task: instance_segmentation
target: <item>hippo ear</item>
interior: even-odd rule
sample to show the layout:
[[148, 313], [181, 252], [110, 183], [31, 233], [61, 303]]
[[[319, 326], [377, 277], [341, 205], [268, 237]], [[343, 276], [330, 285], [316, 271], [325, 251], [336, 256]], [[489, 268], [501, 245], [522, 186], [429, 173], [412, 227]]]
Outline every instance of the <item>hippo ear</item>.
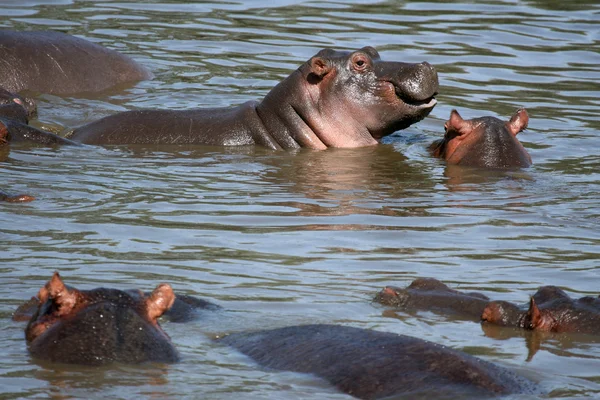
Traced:
[[542, 316], [540, 311], [535, 301], [533, 295], [530, 299], [530, 304], [529, 309], [527, 315], [529, 322], [529, 326], [525, 327], [534, 330], [541, 324], [542, 320]]
[[309, 61], [310, 67], [310, 73], [319, 78], [324, 77], [331, 69], [331, 65], [326, 59], [316, 56]]
[[507, 123], [507, 126], [510, 132], [514, 137], [520, 132], [526, 129], [529, 121], [529, 117], [527, 111], [523, 108], [519, 108]]
[[149, 321], [154, 321], [158, 318], [165, 312], [171, 308], [175, 300], [175, 295], [170, 284], [162, 283], [156, 287], [156, 288], [145, 301], [146, 310]]
[[463, 119], [458, 112], [454, 108], [451, 112], [449, 120], [445, 124], [444, 126], [447, 134], [458, 135], [462, 136], [467, 134], [472, 131], [472, 127], [470, 122]]
[[44, 302], [49, 299], [53, 300], [58, 306], [57, 315], [65, 315], [70, 313], [76, 304], [77, 296], [76, 290], [69, 291], [64, 284], [58, 272], [55, 272], [53, 276], [50, 280], [40, 292], [38, 296], [41, 302]]

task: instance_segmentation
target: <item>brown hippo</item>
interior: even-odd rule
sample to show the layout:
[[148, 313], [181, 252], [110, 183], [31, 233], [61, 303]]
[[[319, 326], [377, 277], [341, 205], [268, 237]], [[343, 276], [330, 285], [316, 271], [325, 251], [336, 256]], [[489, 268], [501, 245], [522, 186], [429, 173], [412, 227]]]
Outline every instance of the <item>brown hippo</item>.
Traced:
[[62, 33], [50, 31], [20, 32], [0, 30], [0, 87], [12, 92], [30, 91], [60, 95], [102, 91], [117, 85], [135, 82], [151, 78], [153, 74], [129, 57], [86, 40]]
[[2, 201], [14, 203], [29, 202], [34, 200], [36, 199], [32, 196], [24, 194], [12, 195], [11, 195], [1, 190], [0, 191], [0, 201]]
[[498, 168], [510, 168], [529, 167], [532, 163], [531, 158], [516, 136], [527, 127], [529, 118], [526, 110], [522, 108], [515, 112], [511, 119], [507, 122], [494, 117], [484, 117], [467, 120], [463, 120], [456, 110], [452, 111], [449, 119], [445, 124], [445, 135], [443, 139], [434, 142], [429, 148], [433, 155], [445, 159], [450, 164], [475, 167]]
[[314, 374], [326, 380], [343, 392], [362, 399], [377, 399], [402, 394], [407, 398], [453, 398], [469, 396], [475, 398], [532, 391], [533, 384], [503, 368], [456, 350], [417, 338], [397, 334], [337, 325], [304, 325], [247, 333], [235, 333], [218, 340], [237, 349], [265, 368]]
[[588, 296], [575, 300], [571, 298], [559, 288], [554, 286], [543, 286], [530, 299], [529, 306], [520, 306], [504, 301], [495, 301], [488, 304], [484, 310], [481, 317], [482, 321], [503, 326], [513, 326], [533, 330], [551, 332], [579, 333], [596, 335], [600, 334], [600, 298]]
[[179, 356], [170, 339], [157, 322], [157, 318], [170, 308], [175, 300], [175, 296], [169, 284], [160, 284], [148, 297], [140, 292], [125, 291], [103, 288], [79, 291], [65, 286], [57, 272], [38, 294], [38, 308], [25, 329], [25, 334], [32, 357], [56, 362], [89, 365], [98, 365], [114, 362], [128, 363], [157, 362], [171, 363], [179, 360]]
[[387, 286], [379, 293], [375, 296], [374, 301], [379, 303], [408, 311], [417, 310], [425, 310], [452, 314], [459, 317], [464, 317], [475, 320], [479, 320], [483, 310], [489, 302], [489, 298], [482, 294], [474, 292], [463, 293], [456, 290], [451, 289], [446, 285], [438, 280], [433, 278], [418, 278], [412, 282], [409, 286], [404, 289], [392, 286]]
[[426, 62], [417, 64], [383, 61], [373, 47], [365, 47], [354, 52], [344, 52], [328, 49], [322, 50], [272, 89], [261, 102], [252, 101], [233, 108], [175, 110], [138, 110], [115, 114], [75, 129], [70, 139], [81, 143], [106, 145], [149, 144], [260, 145], [273, 149], [307, 148], [320, 149], [331, 147], [357, 147], [377, 144], [379, 139], [421, 120], [430, 113], [437, 102], [434, 98], [438, 89], [438, 77], [434, 68]]

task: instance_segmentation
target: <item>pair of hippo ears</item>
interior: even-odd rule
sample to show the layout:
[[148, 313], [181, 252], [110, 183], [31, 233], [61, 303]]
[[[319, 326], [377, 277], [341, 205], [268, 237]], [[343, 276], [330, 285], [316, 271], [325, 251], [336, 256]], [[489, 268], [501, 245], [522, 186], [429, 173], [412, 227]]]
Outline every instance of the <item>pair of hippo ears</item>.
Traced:
[[[44, 304], [47, 300], [51, 299], [57, 304], [58, 308], [56, 316], [68, 315], [77, 305], [77, 301], [84, 301], [82, 293], [76, 289], [67, 287], [62, 280], [58, 272], [55, 272], [50, 280], [40, 290], [38, 294], [39, 304]], [[147, 317], [150, 321], [154, 321], [171, 308], [175, 300], [175, 295], [170, 285], [165, 283], [160, 283], [147, 298], [140, 292], [143, 303], [142, 307]]]
[[[455, 132], [460, 136], [469, 134], [481, 124], [475, 120], [464, 120], [456, 110], [452, 110], [449, 120], [444, 125], [446, 132], [451, 131]], [[504, 123], [509, 133], [515, 136], [522, 131], [527, 128], [529, 120], [528, 114], [525, 108], [518, 108], [510, 120]]]

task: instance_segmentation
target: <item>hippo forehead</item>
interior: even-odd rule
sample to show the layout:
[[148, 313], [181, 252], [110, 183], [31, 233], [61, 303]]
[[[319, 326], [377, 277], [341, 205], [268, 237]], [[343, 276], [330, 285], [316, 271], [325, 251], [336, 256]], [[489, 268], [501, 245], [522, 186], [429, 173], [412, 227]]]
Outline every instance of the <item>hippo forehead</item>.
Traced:
[[333, 61], [343, 61], [347, 60], [354, 54], [358, 52], [368, 55], [371, 59], [375, 60], [379, 60], [381, 59], [380, 55], [376, 49], [370, 46], [367, 46], [355, 51], [339, 51], [328, 48], [320, 50], [315, 56], [327, 59]]

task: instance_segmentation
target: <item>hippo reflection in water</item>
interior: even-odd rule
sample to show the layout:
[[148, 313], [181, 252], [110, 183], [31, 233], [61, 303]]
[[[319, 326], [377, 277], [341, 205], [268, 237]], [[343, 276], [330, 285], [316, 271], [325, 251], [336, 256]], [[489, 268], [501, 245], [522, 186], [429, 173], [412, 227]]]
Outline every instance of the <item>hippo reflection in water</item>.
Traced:
[[252, 101], [233, 108], [174, 110], [137, 110], [115, 114], [75, 129], [70, 139], [81, 143], [105, 145], [152, 144], [260, 145], [273, 149], [347, 147], [359, 147], [377, 144], [379, 139], [421, 120], [430, 113], [436, 103], [435, 96], [438, 89], [438, 77], [434, 68], [426, 62], [417, 64], [383, 61], [373, 47], [365, 47], [357, 51], [345, 52], [323, 49], [272, 89], [261, 102]]

